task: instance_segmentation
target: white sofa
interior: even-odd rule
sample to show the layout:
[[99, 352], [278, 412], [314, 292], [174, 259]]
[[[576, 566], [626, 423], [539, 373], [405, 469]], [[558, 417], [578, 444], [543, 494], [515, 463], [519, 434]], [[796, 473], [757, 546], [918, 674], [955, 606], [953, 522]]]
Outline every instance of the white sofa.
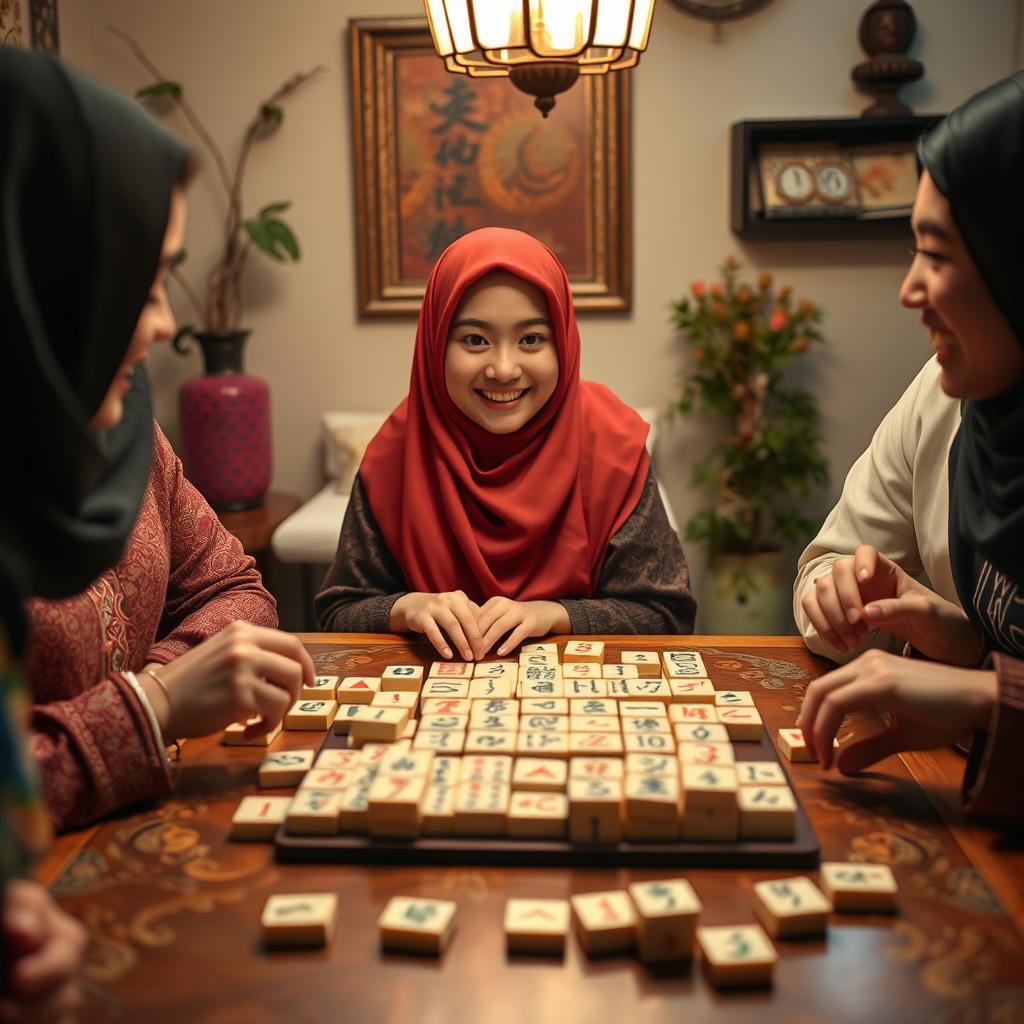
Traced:
[[[327, 412], [322, 417], [325, 474], [329, 482], [276, 529], [271, 540], [273, 552], [281, 562], [301, 565], [307, 614], [311, 615], [310, 607], [327, 567], [334, 559], [341, 527], [349, 497], [346, 484], [350, 485], [366, 444], [386, 418], [386, 414]], [[658, 428], [658, 411], [650, 406], [636, 409], [651, 426], [646, 443], [657, 471], [656, 443]], [[678, 533], [678, 525], [660, 480], [659, 488], [671, 527]]]

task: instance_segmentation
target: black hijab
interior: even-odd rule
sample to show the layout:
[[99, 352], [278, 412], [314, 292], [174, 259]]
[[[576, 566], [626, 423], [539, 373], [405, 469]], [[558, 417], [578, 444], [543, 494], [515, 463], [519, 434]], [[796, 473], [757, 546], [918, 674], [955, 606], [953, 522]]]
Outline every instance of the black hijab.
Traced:
[[[1024, 204], [1020, 195], [1024, 184], [1024, 73], [1018, 73], [977, 94], [953, 112], [922, 140], [919, 150], [922, 163], [950, 205], [950, 210], [968, 251], [989, 290], [1020, 343], [1024, 345]], [[1024, 379], [991, 399], [963, 401], [961, 424], [950, 455], [950, 552], [954, 578], [963, 608], [972, 611], [980, 562], [986, 561], [1024, 589]]]
[[77, 593], [118, 560], [138, 512], [148, 478], [152, 449], [152, 415], [146, 373], [137, 367], [120, 424], [100, 434], [88, 427], [126, 352], [158, 267], [172, 189], [182, 172], [188, 151], [130, 100], [68, 68], [53, 57], [0, 47], [0, 350], [6, 386], [0, 410], [0, 618], [20, 644], [21, 599], [30, 593], [55, 599]]

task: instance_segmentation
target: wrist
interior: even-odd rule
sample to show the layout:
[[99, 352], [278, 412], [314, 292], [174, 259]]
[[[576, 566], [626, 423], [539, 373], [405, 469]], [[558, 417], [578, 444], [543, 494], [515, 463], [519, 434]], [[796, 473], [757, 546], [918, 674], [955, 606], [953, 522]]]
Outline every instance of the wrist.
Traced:
[[998, 677], [995, 671], [971, 671], [972, 696], [971, 713], [971, 727], [976, 731], [982, 731], [987, 730], [992, 719], [994, 709], [999, 699]]
[[409, 604], [409, 600], [413, 595], [409, 592], [399, 597], [392, 606], [389, 615], [389, 629], [394, 632], [404, 632], [407, 628], [407, 609]]
[[568, 634], [571, 630], [571, 621], [567, 611], [561, 603], [554, 601], [542, 601], [537, 603], [542, 606], [543, 613], [545, 617], [547, 628], [546, 632], [550, 634]]
[[136, 673], [136, 678], [152, 709], [162, 733], [166, 736], [171, 719], [172, 708], [169, 690], [165, 680], [158, 672], [164, 667], [156, 663], [149, 663]]

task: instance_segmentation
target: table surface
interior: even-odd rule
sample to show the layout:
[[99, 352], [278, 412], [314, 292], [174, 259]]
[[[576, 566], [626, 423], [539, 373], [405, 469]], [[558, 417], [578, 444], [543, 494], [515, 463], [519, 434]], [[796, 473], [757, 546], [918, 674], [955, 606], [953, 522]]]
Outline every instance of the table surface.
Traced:
[[275, 529], [302, 505], [301, 499], [294, 495], [280, 492], [268, 492], [262, 505], [255, 508], [236, 512], [218, 512], [218, 517], [227, 530], [240, 541], [246, 554], [257, 555], [265, 553], [269, 548], [272, 535]]
[[[772, 989], [728, 994], [711, 990], [698, 963], [651, 969], [626, 955], [587, 960], [571, 937], [564, 958], [507, 956], [501, 922], [508, 897], [566, 897], [574, 893], [624, 887], [633, 880], [686, 874], [703, 902], [702, 925], [749, 923], [753, 882], [802, 871], [715, 869], [665, 870], [276, 864], [269, 844], [229, 842], [230, 819], [240, 797], [255, 791], [259, 748], [224, 748], [214, 738], [185, 743], [175, 796], [59, 839], [40, 873], [64, 906], [87, 924], [92, 940], [86, 966], [87, 1020], [206, 1022], [351, 1021], [434, 1024], [704, 1021], [728, 1012], [728, 1021], [1018, 1021], [1024, 1014], [1024, 844], [964, 818], [957, 797], [963, 759], [951, 750], [891, 757], [854, 781], [809, 765], [791, 765], [792, 778], [820, 839], [823, 859], [889, 863], [899, 882], [897, 915], [832, 915], [826, 939], [777, 942], [780, 956]], [[700, 649], [715, 686], [750, 689], [770, 731], [793, 723], [808, 682], [828, 667], [793, 637], [603, 637], [609, 662], [623, 649]], [[456, 938], [440, 960], [380, 952], [375, 921], [394, 894], [441, 897], [458, 901]], [[260, 910], [271, 892], [335, 891], [340, 896], [337, 928], [328, 948], [311, 951], [263, 951], [259, 930]], [[427, 646], [397, 636], [304, 634], [319, 673], [346, 675], [400, 662], [434, 661]], [[310, 746], [310, 734], [284, 733], [274, 748]]]

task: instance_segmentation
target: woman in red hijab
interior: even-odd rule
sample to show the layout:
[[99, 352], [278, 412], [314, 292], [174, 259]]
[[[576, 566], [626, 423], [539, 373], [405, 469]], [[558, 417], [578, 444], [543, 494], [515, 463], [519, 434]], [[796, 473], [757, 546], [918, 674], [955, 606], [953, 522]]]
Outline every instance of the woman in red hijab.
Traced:
[[530, 235], [503, 228], [485, 228], [461, 237], [442, 254], [429, 279], [419, 319], [409, 393], [368, 447], [352, 490], [336, 557], [315, 604], [321, 630], [360, 632], [414, 631], [424, 633], [445, 659], [455, 647], [467, 661], [482, 657], [504, 636], [497, 655], [504, 655], [528, 637], [559, 633], [691, 633], [695, 610], [683, 551], [667, 520], [645, 448], [647, 424], [603, 385], [579, 380], [580, 342], [567, 276], [553, 253]]

